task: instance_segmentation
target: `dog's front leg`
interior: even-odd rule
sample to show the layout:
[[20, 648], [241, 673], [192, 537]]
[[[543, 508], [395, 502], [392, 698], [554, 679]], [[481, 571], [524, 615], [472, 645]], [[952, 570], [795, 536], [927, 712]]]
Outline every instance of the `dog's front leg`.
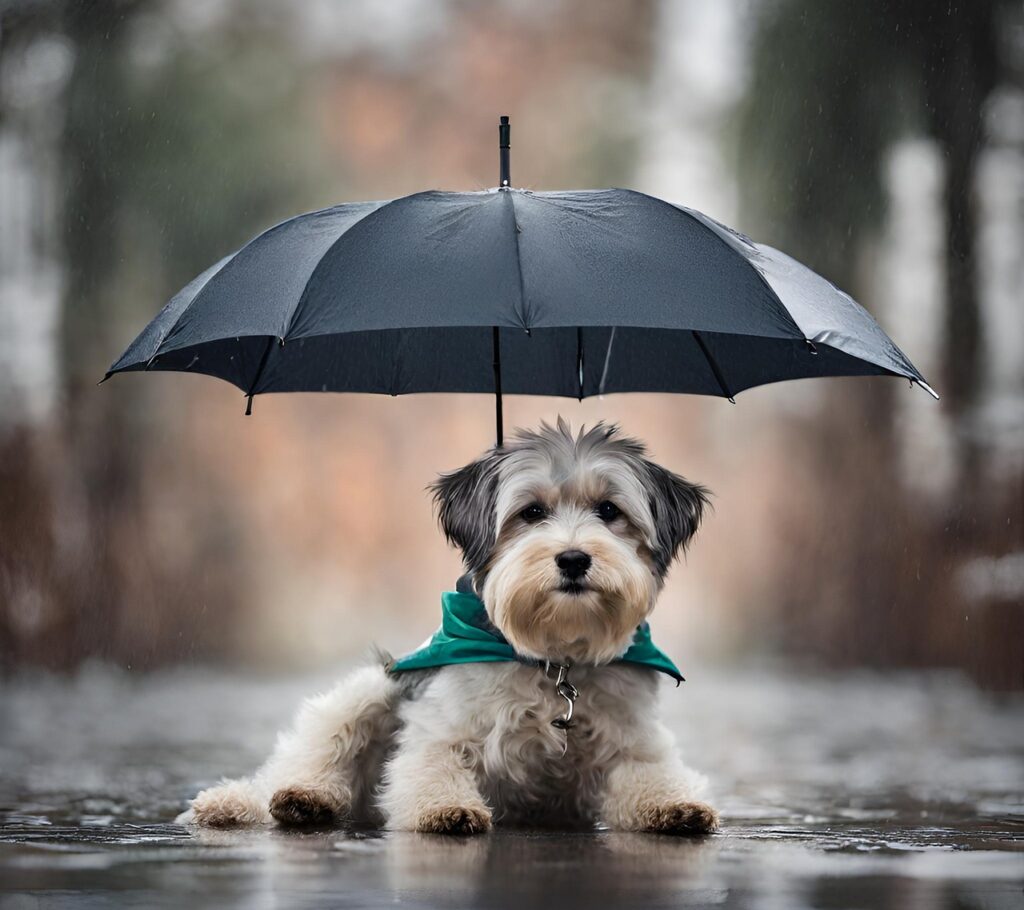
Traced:
[[614, 829], [695, 836], [710, 833], [718, 827], [717, 812], [701, 798], [707, 785], [703, 776], [685, 766], [676, 753], [672, 736], [662, 724], [654, 720], [643, 729], [632, 748], [627, 750], [608, 773], [602, 806], [602, 820]]
[[395, 755], [384, 769], [384, 787], [380, 801], [390, 829], [464, 835], [483, 833], [491, 828], [491, 812], [480, 795], [468, 752], [457, 744], [433, 742], [414, 742], [404, 739]]
[[328, 824], [346, 819], [352, 809], [359, 755], [376, 740], [387, 734], [398, 687], [381, 666], [367, 666], [356, 671], [327, 693], [309, 699], [302, 707], [291, 730], [281, 735], [273, 754], [257, 776], [269, 798], [269, 812], [282, 825], [305, 825]]

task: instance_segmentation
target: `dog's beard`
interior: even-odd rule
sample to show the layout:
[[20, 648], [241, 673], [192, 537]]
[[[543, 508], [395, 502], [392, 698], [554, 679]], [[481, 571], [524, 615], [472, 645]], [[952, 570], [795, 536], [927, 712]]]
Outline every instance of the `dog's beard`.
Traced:
[[607, 663], [627, 650], [635, 630], [651, 611], [659, 588], [658, 580], [629, 542], [604, 531], [573, 539], [573, 546], [587, 552], [593, 561], [588, 572], [575, 586], [567, 583], [555, 563], [555, 556], [566, 548], [565, 543], [543, 532], [529, 532], [504, 546], [490, 567], [481, 592], [492, 621], [519, 654], [541, 660], [593, 664]]

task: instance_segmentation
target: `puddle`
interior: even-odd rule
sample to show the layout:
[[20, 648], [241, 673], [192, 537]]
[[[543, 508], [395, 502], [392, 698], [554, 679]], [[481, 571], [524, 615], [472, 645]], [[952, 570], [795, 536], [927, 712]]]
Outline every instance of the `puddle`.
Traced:
[[991, 700], [954, 676], [848, 676], [807, 679], [772, 673], [693, 673], [684, 689], [663, 691], [666, 715], [691, 763], [711, 774], [725, 821], [722, 833], [700, 842], [601, 831], [581, 834], [502, 832], [475, 840], [349, 830], [301, 835], [277, 830], [196, 832], [172, 823], [189, 795], [222, 775], [246, 772], [263, 757], [300, 696], [317, 690], [327, 679], [270, 680], [181, 671], [138, 678], [93, 667], [74, 679], [23, 678], [6, 685], [0, 715], [0, 907], [206, 906], [413, 907], [631, 906], [810, 907], [1008, 907], [1024, 905], [1024, 703]]

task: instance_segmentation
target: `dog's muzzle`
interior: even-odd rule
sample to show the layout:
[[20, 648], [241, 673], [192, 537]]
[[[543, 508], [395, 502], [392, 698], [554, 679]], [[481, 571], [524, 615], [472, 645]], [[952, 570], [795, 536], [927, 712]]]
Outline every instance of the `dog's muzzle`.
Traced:
[[561, 583], [558, 588], [561, 592], [572, 594], [579, 594], [589, 589], [584, 580], [592, 564], [592, 556], [581, 550], [574, 549], [561, 552], [554, 557], [560, 572]]

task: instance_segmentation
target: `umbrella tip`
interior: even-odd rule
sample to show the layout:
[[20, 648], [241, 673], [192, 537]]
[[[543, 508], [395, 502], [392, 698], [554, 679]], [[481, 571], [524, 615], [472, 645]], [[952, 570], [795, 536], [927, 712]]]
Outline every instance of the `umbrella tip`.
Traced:
[[499, 123], [499, 159], [500, 167], [499, 188], [510, 188], [510, 124], [508, 115], [501, 115]]
[[245, 412], [245, 416], [251, 416], [252, 412], [253, 395], [250, 394], [246, 396], [247, 398], [247, 402]]
[[928, 383], [921, 379], [911, 379], [911, 384], [919, 386], [930, 395], [936, 401], [940, 400], [940, 397]]

